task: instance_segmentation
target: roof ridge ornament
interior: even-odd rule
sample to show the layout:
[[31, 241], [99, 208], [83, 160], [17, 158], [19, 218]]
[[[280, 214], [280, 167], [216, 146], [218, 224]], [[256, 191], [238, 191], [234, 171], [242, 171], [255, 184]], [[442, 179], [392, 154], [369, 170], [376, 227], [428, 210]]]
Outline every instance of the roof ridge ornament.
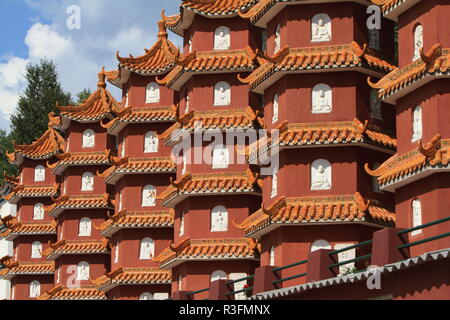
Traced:
[[429, 159], [433, 159], [441, 148], [441, 136], [442, 135], [438, 134], [431, 139], [431, 141], [424, 145], [422, 139], [421, 139], [417, 142], [420, 153]]

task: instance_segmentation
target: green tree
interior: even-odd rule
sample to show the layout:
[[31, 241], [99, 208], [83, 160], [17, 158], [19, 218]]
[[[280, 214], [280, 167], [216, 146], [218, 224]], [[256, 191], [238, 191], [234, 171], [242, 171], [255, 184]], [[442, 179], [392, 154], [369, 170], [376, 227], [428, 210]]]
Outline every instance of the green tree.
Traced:
[[85, 102], [90, 96], [91, 95], [91, 91], [88, 87], [86, 90], [86, 88], [81, 91], [81, 92], [77, 94], [77, 104], [81, 104]]
[[59, 82], [56, 67], [53, 62], [46, 60], [41, 60], [39, 64], [27, 66], [25, 77], [27, 82], [27, 86], [18, 101], [18, 105], [16, 111], [11, 117], [11, 138], [18, 144], [30, 144], [42, 135], [48, 128], [48, 114], [53, 111], [57, 113], [56, 102], [58, 102], [62, 105], [68, 105], [73, 104], [70, 93], [64, 92]]
[[12, 139], [11, 135], [7, 135], [5, 131], [1, 130], [0, 131], [0, 151], [1, 149], [0, 156], [0, 186], [3, 182], [3, 177], [4, 179], [3, 173], [6, 173], [5, 172], [10, 176], [14, 176], [18, 174], [18, 168], [10, 163], [7, 158], [6, 153], [6, 151], [11, 152], [13, 152], [13, 146]]

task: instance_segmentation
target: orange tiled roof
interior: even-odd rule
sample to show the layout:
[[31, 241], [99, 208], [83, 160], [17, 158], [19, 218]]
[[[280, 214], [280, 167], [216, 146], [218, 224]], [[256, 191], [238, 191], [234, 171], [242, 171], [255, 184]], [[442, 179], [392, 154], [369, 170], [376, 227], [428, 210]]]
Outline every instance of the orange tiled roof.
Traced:
[[105, 292], [99, 290], [95, 287], [88, 287], [76, 289], [69, 289], [61, 285], [59, 285], [42, 295], [38, 300], [106, 300], [107, 298]]
[[286, 3], [293, 2], [298, 2], [298, 0], [285, 0], [281, 1], [277, 0], [259, 0], [255, 5], [248, 10], [244, 12], [244, 10], [239, 10], [238, 15], [239, 13], [239, 16], [245, 19], [250, 19], [250, 21], [253, 25], [255, 23], [275, 5], [280, 2]]
[[[99, 74], [98, 89], [94, 92], [91, 95], [85, 102], [78, 106], [58, 106], [58, 108], [61, 112], [61, 117], [80, 122], [98, 122], [110, 116], [114, 112], [119, 109], [119, 104], [106, 88], [106, 74], [104, 68]], [[66, 128], [68, 125], [66, 122]]]
[[183, 0], [181, 6], [183, 8], [187, 8], [192, 10], [199, 14], [216, 16], [219, 15], [226, 15], [237, 14], [238, 10], [243, 10], [253, 5], [258, 1], [255, 0]]
[[127, 157], [123, 158], [111, 157], [111, 160], [114, 166], [112, 166], [102, 173], [98, 172], [98, 175], [103, 178], [105, 178], [106, 183], [114, 184], [122, 177], [125, 175], [136, 174], [143, 174], [166, 173], [176, 173], [176, 164], [172, 161], [171, 157], [149, 158], [131, 158]]
[[33, 198], [54, 197], [59, 194], [59, 184], [52, 184], [54, 185], [30, 186], [20, 185], [14, 188], [11, 193], [2, 197], [6, 200], [12, 203], [16, 204], [20, 199], [25, 198]]
[[18, 177], [8, 176], [6, 172], [4, 172], [4, 176], [3, 181], [0, 187], [0, 194], [6, 195], [19, 185], [20, 181], [20, 178]]
[[43, 262], [45, 263], [39, 262], [33, 263], [17, 262], [13, 261], [11, 257], [3, 257], [0, 262], [5, 268], [0, 270], [0, 277], [10, 281], [14, 276], [19, 275], [53, 275], [55, 269], [54, 262]]
[[[372, 2], [373, 3], [381, 7], [383, 14], [386, 15], [401, 7], [403, 5], [409, 3], [418, 2], [421, 0], [371, 0]], [[407, 5], [405, 9], [410, 8]]]
[[172, 209], [164, 211], [136, 212], [128, 211], [124, 210], [115, 214], [108, 220], [98, 227], [104, 236], [111, 237], [116, 232], [122, 229], [139, 228], [156, 228], [173, 227], [174, 223], [174, 210]]
[[157, 82], [161, 84], [170, 87], [178, 88], [181, 86], [181, 82], [176, 82], [182, 78], [183, 83], [187, 81], [188, 77], [181, 77], [186, 73], [190, 73], [215, 72], [219, 71], [224, 72], [248, 72], [254, 70], [256, 66], [256, 62], [257, 52], [253, 52], [251, 48], [247, 46], [247, 49], [233, 50], [210, 51], [200, 52], [193, 52], [190, 54], [179, 59], [175, 68], [162, 79], [157, 78]]
[[379, 90], [379, 96], [387, 102], [395, 104], [396, 99], [409, 92], [408, 89], [414, 84], [421, 83], [425, 83], [432, 80], [433, 77], [445, 75], [448, 77], [450, 74], [450, 48], [443, 49], [440, 44], [435, 44], [425, 55], [422, 48], [420, 51], [421, 53], [421, 58], [402, 68], [397, 68], [376, 83], [371, 82], [370, 77], [368, 80], [370, 86]]
[[5, 152], [10, 162], [14, 164], [20, 164], [23, 158], [23, 157], [28, 158], [34, 160], [41, 160], [48, 159], [52, 157], [56, 154], [66, 149], [65, 141], [59, 133], [53, 127], [49, 127], [49, 129], [38, 139], [30, 145], [18, 145], [14, 144], [15, 153]]
[[53, 260], [57, 259], [60, 255], [70, 255], [103, 254], [107, 254], [109, 251], [109, 244], [107, 238], [102, 240], [87, 240], [83, 241], [69, 240], [63, 240], [53, 244], [50, 244], [50, 248], [49, 248], [43, 252], [43, 256], [47, 258], [47, 260]]
[[97, 165], [107, 165], [111, 164], [109, 159], [111, 154], [111, 150], [106, 150], [102, 152], [86, 152], [68, 153], [64, 153], [57, 156], [58, 161], [53, 164], [47, 162], [47, 166], [51, 169], [54, 174], [61, 174], [67, 167], [72, 166]]
[[228, 109], [205, 111], [192, 111], [184, 115], [171, 127], [158, 137], [163, 140], [165, 140], [166, 144], [171, 144], [177, 141], [177, 140], [182, 133], [186, 131], [203, 130], [220, 130], [247, 129], [264, 126], [262, 118], [259, 115], [258, 111], [255, 112], [250, 106], [246, 108], [236, 109]]
[[108, 130], [108, 134], [117, 135], [127, 124], [132, 123], [137, 123], [141, 124], [143, 123], [166, 122], [172, 122], [177, 119], [178, 111], [178, 107], [174, 105], [167, 107], [147, 108], [131, 108], [133, 107], [126, 108], [117, 112], [117, 117], [112, 120], [106, 124], [101, 123], [102, 127]]
[[167, 270], [163, 270], [156, 268], [120, 268], [99, 278], [93, 281], [97, 284], [99, 290], [106, 291], [106, 292], [118, 286], [131, 285], [171, 284], [172, 279], [172, 275], [171, 271]]
[[188, 196], [197, 195], [204, 195], [230, 193], [254, 193], [259, 194], [262, 187], [262, 182], [260, 178], [250, 170], [246, 172], [238, 173], [223, 173], [195, 174], [187, 173], [178, 180], [174, 182], [162, 193], [158, 197], [158, 199], [162, 200], [164, 206], [171, 207], [178, 203]]
[[316, 69], [345, 68], [356, 68], [354, 67], [374, 69], [380, 72], [389, 72], [396, 67], [376, 56], [375, 52], [366, 45], [361, 48], [355, 41], [350, 44], [342, 45], [321, 46], [302, 48], [291, 48], [287, 45], [272, 57], [261, 54], [256, 55], [261, 66], [245, 78], [238, 76], [240, 81], [249, 85], [251, 89], [254, 89], [278, 72], [289, 72], [310, 71]]
[[109, 194], [105, 194], [101, 195], [75, 196], [65, 195], [59, 198], [54, 200], [54, 204], [45, 208], [45, 211], [51, 216], [57, 218], [59, 214], [65, 210], [84, 209], [110, 209], [114, 208], [114, 207], [110, 199]]
[[[394, 185], [400, 181], [410, 179], [421, 173], [425, 172], [428, 169], [436, 169], [444, 167], [447, 167], [450, 161], [450, 139], [441, 139], [441, 135], [436, 135], [430, 142], [424, 145], [419, 141], [418, 148], [401, 155], [397, 154], [392, 157], [375, 170], [370, 170], [368, 164], [366, 164], [366, 171], [371, 175], [378, 178], [378, 181], [383, 188], [389, 185]], [[433, 173], [428, 171], [428, 175]]]
[[0, 233], [0, 237], [6, 238], [6, 240], [10, 241], [14, 240], [17, 236], [24, 235], [41, 235], [56, 234], [56, 221], [28, 222], [19, 222], [17, 219], [10, 216], [3, 219], [2, 220], [4, 224], [8, 229], [2, 233]]
[[212, 239], [192, 240], [189, 238], [176, 245], [171, 245], [162, 252], [154, 261], [159, 262], [162, 268], [169, 268], [188, 260], [199, 260], [248, 259], [254, 259], [258, 257], [260, 250], [260, 245], [255, 239]]
[[279, 131], [279, 136], [275, 142], [275, 138], [265, 138], [256, 142], [247, 148], [246, 152], [250, 161], [256, 159], [257, 157], [271, 149], [275, 145], [281, 148], [290, 147], [297, 147], [318, 145], [355, 144], [365, 144], [379, 146], [393, 152], [397, 146], [397, 140], [378, 127], [369, 125], [367, 120], [364, 124], [356, 118], [354, 121], [329, 122], [311, 123], [297, 123], [289, 124], [287, 120], [275, 128]]
[[[117, 58], [119, 61], [119, 68], [123, 68], [142, 75], [159, 75], [164, 73], [171, 69], [180, 55], [180, 51], [172, 42], [168, 40], [168, 35], [165, 28], [165, 21], [161, 21], [157, 23], [159, 28], [158, 41], [149, 50], [145, 49], [145, 54], [135, 58], [131, 54], [129, 58], [124, 58], [119, 56], [119, 52], [117, 52]], [[108, 72], [109, 79], [116, 81], [120, 74]]]
[[366, 202], [360, 194], [356, 193], [355, 195], [306, 197], [300, 198], [287, 198], [283, 197], [279, 199], [267, 209], [263, 208], [252, 215], [240, 224], [233, 223], [238, 229], [245, 230], [246, 236], [250, 236], [260, 231], [273, 225], [295, 225], [321, 223], [360, 222], [373, 223], [391, 226], [395, 224], [395, 214], [386, 209], [381, 206], [377, 202], [371, 201]]

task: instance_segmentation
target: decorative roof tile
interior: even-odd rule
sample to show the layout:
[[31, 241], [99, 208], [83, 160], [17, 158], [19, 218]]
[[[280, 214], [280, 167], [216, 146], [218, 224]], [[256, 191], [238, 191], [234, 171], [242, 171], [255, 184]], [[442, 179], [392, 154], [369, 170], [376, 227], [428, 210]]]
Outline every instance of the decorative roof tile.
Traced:
[[[131, 54], [129, 58], [124, 58], [119, 56], [119, 52], [117, 52], [117, 58], [119, 61], [119, 68], [128, 69], [129, 71], [143, 75], [160, 75], [169, 71], [175, 64], [180, 55], [180, 51], [172, 42], [168, 40], [168, 35], [165, 28], [165, 21], [161, 21], [157, 23], [159, 28], [158, 41], [149, 50], [145, 49], [145, 54], [135, 58]], [[120, 74], [108, 72], [107, 75], [115, 84]]]
[[362, 48], [354, 41], [350, 44], [342, 45], [321, 46], [302, 48], [292, 48], [286, 46], [271, 57], [258, 53], [257, 58], [261, 67], [257, 69], [246, 78], [238, 77], [240, 81], [249, 85], [252, 91], [279, 72], [299, 72], [315, 70], [345, 68], [358, 68], [369, 69], [381, 74], [392, 70], [396, 67], [377, 57], [374, 51], [365, 44]]
[[148, 174], [171, 173], [176, 173], [176, 164], [173, 162], [171, 157], [151, 158], [131, 158], [127, 157], [123, 158], [111, 157], [111, 160], [114, 166], [112, 166], [102, 173], [98, 172], [97, 173], [100, 177], [105, 178], [106, 183], [111, 184], [115, 184], [119, 180], [125, 175], [140, 174]]
[[450, 49], [448, 48], [443, 49], [440, 44], [435, 44], [425, 55], [422, 47], [420, 50], [421, 58], [402, 68], [397, 68], [376, 83], [371, 82], [370, 77], [368, 80], [370, 86], [379, 90], [379, 97], [388, 103], [395, 104], [396, 100], [432, 80], [436, 78], [445, 76], [450, 77]]
[[218, 260], [229, 259], [233, 260], [240, 259], [257, 259], [260, 251], [261, 251], [260, 244], [255, 239], [212, 239], [192, 240], [188, 238], [175, 245], [171, 245], [167, 248], [157, 257], [153, 260], [160, 263], [161, 268], [165, 269], [169, 269], [186, 261], [193, 260]]
[[52, 185], [30, 186], [20, 185], [13, 189], [12, 192], [5, 196], [2, 197], [11, 203], [16, 204], [20, 199], [25, 198], [37, 198], [54, 197], [59, 195], [59, 184], [54, 184]]
[[371, 0], [372, 2], [373, 3], [381, 7], [383, 14], [387, 17], [396, 19], [401, 13], [407, 10], [417, 3], [422, 0]]
[[35, 276], [42, 275], [53, 275], [55, 269], [54, 262], [39, 262], [33, 263], [17, 262], [13, 261], [11, 257], [5, 257], [0, 260], [0, 264], [2, 264], [4, 268], [0, 270], [0, 278], [7, 280], [11, 280], [14, 276], [19, 275], [31, 275]]
[[272, 138], [264, 138], [250, 145], [245, 151], [249, 161], [251, 162], [265, 153], [275, 146], [280, 148], [301, 147], [309, 147], [313, 145], [361, 144], [370, 147], [380, 147], [386, 149], [387, 152], [395, 152], [397, 145], [397, 139], [384, 132], [378, 126], [369, 125], [367, 120], [364, 124], [356, 118], [354, 121], [329, 122], [311, 123], [297, 123], [289, 124], [287, 120], [275, 128], [279, 133], [277, 137], [272, 134]]
[[93, 281], [97, 284], [99, 290], [107, 292], [112, 289], [118, 286], [135, 285], [150, 285], [155, 284], [159, 285], [164, 284], [171, 284], [172, 279], [172, 275], [171, 271], [167, 270], [163, 270], [156, 268], [120, 268], [99, 278]]
[[49, 159], [54, 156], [58, 153], [64, 151], [66, 147], [65, 141], [55, 128], [49, 127], [47, 131], [38, 139], [30, 145], [18, 145], [14, 144], [15, 153], [6, 152], [9, 161], [13, 164], [20, 165], [24, 157], [29, 159], [36, 160], [44, 160]]
[[253, 0], [183, 0], [181, 6], [183, 8], [187, 8], [192, 10], [199, 14], [206, 15], [211, 15], [215, 16], [220, 15], [236, 15], [239, 10], [243, 10], [253, 5], [259, 1]]
[[164, 211], [137, 212], [127, 211], [125, 210], [117, 213], [112, 216], [110, 216], [108, 220], [98, 227], [103, 236], [110, 237], [119, 230], [124, 229], [147, 228], [158, 228], [173, 227], [174, 223], [174, 210], [172, 209]]
[[47, 162], [47, 166], [51, 169], [53, 173], [58, 175], [62, 173], [66, 168], [70, 166], [101, 165], [110, 165], [111, 163], [109, 159], [111, 154], [111, 150], [107, 150], [102, 152], [88, 152], [68, 153], [64, 153], [56, 156], [59, 161], [58, 161], [53, 164]]
[[120, 109], [120, 105], [106, 88], [106, 73], [104, 69], [99, 73], [98, 89], [94, 92], [91, 95], [85, 102], [77, 106], [57, 106], [60, 111], [63, 118], [64, 128], [67, 128], [70, 122], [65, 119], [67, 119], [85, 123], [98, 122], [112, 115], [115, 111]]
[[65, 195], [57, 199], [54, 199], [54, 204], [45, 208], [45, 212], [51, 216], [56, 218], [65, 210], [72, 210], [77, 209], [81, 210], [92, 209], [113, 209], [114, 206], [110, 198], [109, 194], [104, 194], [102, 195], [76, 196]]
[[388, 191], [393, 191], [397, 188], [419, 178], [428, 176], [439, 170], [449, 171], [450, 157], [450, 139], [441, 139], [441, 135], [437, 135], [428, 143], [423, 145], [422, 141], [418, 141], [418, 148], [401, 155], [397, 154], [390, 158], [378, 168], [372, 171], [366, 163], [366, 171], [372, 176], [377, 177], [382, 189]]
[[175, 124], [158, 137], [164, 141], [168, 145], [176, 144], [183, 133], [202, 130], [224, 130], [247, 129], [263, 127], [263, 121], [257, 110], [256, 112], [250, 107], [246, 107], [248, 108], [215, 110], [207, 111], [192, 111], [179, 118]]
[[264, 207], [253, 214], [240, 224], [234, 223], [235, 227], [241, 230], [245, 230], [246, 237], [258, 235], [258, 237], [280, 226], [287, 225], [293, 225], [358, 222], [356, 223], [371, 223], [378, 224], [382, 226], [393, 226], [395, 223], [395, 214], [384, 208], [378, 203], [374, 201], [365, 201], [361, 194], [357, 193], [355, 195], [339, 196], [327, 196], [295, 198], [288, 198], [282, 197], [266, 209]]
[[49, 248], [43, 252], [43, 256], [47, 258], [47, 260], [54, 260], [63, 255], [84, 255], [91, 254], [89, 255], [105, 254], [109, 254], [109, 244], [107, 238], [102, 240], [88, 240], [84, 241], [70, 240], [63, 240], [53, 244], [50, 244], [50, 248]]
[[177, 66], [162, 79], [157, 78], [157, 82], [177, 90], [190, 78], [192, 74], [216, 72], [250, 72], [256, 68], [256, 63], [257, 51], [253, 52], [251, 48], [247, 46], [247, 49], [235, 50], [224, 50], [216, 51], [194, 52], [177, 60]]
[[69, 289], [61, 285], [52, 289], [41, 296], [38, 300], [107, 300], [105, 292], [99, 290], [95, 287], [87, 287], [76, 289]]
[[183, 0], [180, 9], [181, 13], [177, 15], [165, 16], [164, 10], [162, 13], [162, 18], [165, 24], [165, 26], [177, 34], [181, 36], [183, 35], [183, 30], [188, 29], [197, 13], [205, 17], [220, 18], [236, 17], [239, 10], [245, 10], [255, 4], [259, 0]]
[[[316, 4], [321, 1], [313, 0], [259, 0], [255, 5], [251, 7], [247, 10], [239, 9], [239, 16], [245, 19], [249, 19], [251, 23], [256, 25], [260, 27], [266, 28], [267, 22], [272, 20], [276, 14], [280, 12], [285, 6], [298, 4], [299, 5]], [[361, 3], [366, 5], [369, 4], [368, 1], [362, 0], [353, 0], [354, 2]], [[332, 2], [346, 2], [349, 0], [336, 0]]]
[[117, 112], [117, 117], [112, 120], [106, 124], [101, 123], [102, 127], [108, 130], [108, 134], [117, 135], [121, 132], [126, 125], [135, 123], [140, 124], [146, 123], [165, 122], [172, 122], [176, 121], [178, 113], [178, 106], [173, 105], [169, 107], [161, 107], [131, 108], [133, 107], [126, 108]]
[[283, 197], [279, 199], [267, 209], [263, 207], [240, 224], [233, 223], [238, 229], [245, 230], [246, 236], [260, 236], [270, 231], [279, 226], [286, 225], [292, 225], [351, 222], [379, 224], [383, 226], [393, 226], [395, 223], [395, 214], [384, 208], [378, 203], [374, 201], [366, 201], [358, 192], [354, 195], [334, 196], [325, 196], [294, 198], [287, 198]]
[[244, 193], [261, 194], [262, 182], [260, 178], [250, 170], [246, 172], [238, 173], [225, 173], [195, 174], [193, 175], [189, 172], [176, 181], [171, 180], [171, 185], [162, 193], [158, 197], [158, 199], [162, 200], [165, 207], [173, 207], [184, 199], [190, 196], [200, 196], [229, 193], [235, 193], [239, 194]]
[[7, 229], [2, 233], [0, 233], [0, 237], [2, 237], [9, 241], [13, 240], [19, 236], [27, 236], [34, 235], [32, 236], [43, 235], [51, 235], [56, 234], [56, 221], [26, 222], [19, 222], [15, 217], [9, 216], [1, 220]]

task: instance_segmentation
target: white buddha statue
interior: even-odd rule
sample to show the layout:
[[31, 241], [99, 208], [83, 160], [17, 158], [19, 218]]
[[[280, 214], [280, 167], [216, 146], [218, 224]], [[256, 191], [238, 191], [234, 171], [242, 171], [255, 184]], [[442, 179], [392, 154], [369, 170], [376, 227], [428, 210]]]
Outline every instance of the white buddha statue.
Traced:
[[[320, 18], [313, 19], [313, 25], [312, 29], [313, 31], [312, 36], [312, 40], [315, 41], [327, 41], [331, 40], [330, 23], [331, 25], [331, 23], [328, 17], [320, 14]], [[326, 19], [327, 21], [324, 20]]]

